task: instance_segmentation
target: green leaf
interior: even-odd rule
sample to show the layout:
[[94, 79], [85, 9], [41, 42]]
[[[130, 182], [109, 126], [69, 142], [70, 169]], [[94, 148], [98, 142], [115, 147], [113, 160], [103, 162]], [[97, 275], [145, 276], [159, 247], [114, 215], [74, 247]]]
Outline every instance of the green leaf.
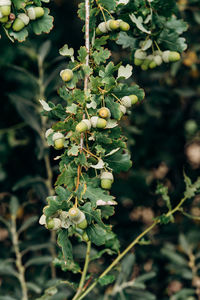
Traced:
[[59, 231], [58, 236], [57, 242], [60, 247], [61, 247], [63, 255], [65, 261], [68, 262], [68, 260], [71, 261], [73, 261], [72, 246], [70, 241], [69, 240], [68, 235], [68, 231], [63, 229]]
[[76, 175], [77, 171], [70, 166], [72, 165], [67, 165], [69, 166], [65, 166], [61, 173], [58, 177], [56, 182], [55, 185], [62, 185], [66, 186], [68, 190], [72, 191], [75, 185], [74, 180], [74, 179]]
[[67, 156], [78, 156], [79, 150], [79, 146], [75, 145], [71, 145], [73, 146], [68, 150], [67, 154], [69, 155]]
[[98, 282], [99, 282], [101, 286], [105, 286], [112, 283], [115, 279], [115, 276], [113, 275], [106, 275], [101, 278], [99, 278]]
[[101, 48], [99, 47], [106, 44], [108, 39], [109, 39], [109, 36], [103, 36], [99, 38], [97, 38], [95, 39], [93, 47], [97, 49]]
[[103, 5], [102, 6], [110, 11], [111, 10], [115, 10], [116, 6], [116, 1], [114, 0], [99, 0], [99, 4]]
[[117, 101], [116, 103], [114, 96], [113, 98], [109, 97], [106, 97], [105, 100], [106, 105], [109, 110], [110, 110], [111, 114], [114, 119], [119, 120], [121, 116], [120, 105]]
[[132, 76], [132, 72], [133, 68], [131, 65], [127, 64], [126, 66], [120, 66], [120, 68], [118, 70], [118, 78], [123, 77], [126, 79], [127, 79]]
[[88, 236], [92, 243], [93, 243], [98, 246], [105, 244], [106, 238], [106, 230], [105, 230], [97, 224], [93, 224], [89, 226], [88, 226], [86, 230]]
[[113, 200], [116, 198], [108, 194], [108, 192], [102, 189], [97, 187], [93, 187], [92, 185], [88, 185], [85, 194], [83, 195], [83, 199], [89, 199], [91, 202], [93, 208], [95, 208], [97, 205], [97, 201], [100, 200], [105, 201], [106, 203], [110, 201], [113, 202]]
[[158, 42], [161, 43], [162, 43], [163, 47], [164, 47], [169, 50], [174, 51], [182, 52], [187, 49], [186, 39], [182, 37], [179, 37], [179, 36], [176, 32], [172, 31], [171, 33], [166, 27], [161, 33], [158, 39]]
[[85, 60], [87, 56], [87, 51], [85, 46], [82, 46], [78, 51], [78, 59], [81, 63], [85, 63]]
[[177, 19], [176, 16], [173, 15], [165, 24], [166, 27], [171, 30], [175, 31], [176, 33], [180, 35], [181, 34], [187, 30], [188, 28], [188, 24], [181, 19]]
[[21, 42], [25, 41], [28, 35], [28, 30], [27, 32], [26, 26], [25, 28], [18, 32], [15, 32], [11, 29], [8, 30], [8, 34], [16, 40], [19, 40], [17, 41]]
[[120, 32], [117, 39], [116, 43], [119, 45], [121, 45], [123, 49], [130, 47], [131, 49], [135, 49], [136, 47], [136, 39], [130, 36], [125, 32]]
[[60, 201], [59, 197], [53, 196], [49, 196], [48, 198], [47, 196], [48, 205], [44, 207], [43, 211], [45, 215], [47, 218], [55, 214], [58, 210], [62, 209], [64, 210], [68, 208], [68, 206], [67, 201]]
[[69, 48], [69, 47], [66, 43], [59, 51], [60, 55], [64, 56], [68, 56], [73, 57], [74, 53], [74, 49], [73, 48]]
[[47, 264], [52, 262], [52, 258], [51, 256], [43, 255], [44, 256], [35, 257], [31, 259], [28, 260], [25, 265], [25, 268], [28, 268], [29, 266], [36, 265], [40, 265]]
[[49, 15], [49, 9], [45, 8], [44, 9], [45, 12], [43, 17], [36, 20], [32, 22], [32, 26], [34, 33], [38, 35], [42, 33], [49, 33], [53, 27], [53, 17]]
[[109, 50], [102, 47], [101, 46], [98, 50], [93, 52], [92, 55], [93, 58], [96, 65], [98, 65], [102, 63], [106, 63], [104, 62], [111, 56], [111, 52]]
[[127, 171], [131, 168], [132, 164], [131, 160], [130, 159], [130, 154], [126, 152], [124, 154], [122, 150], [117, 151], [117, 152], [110, 156], [105, 158], [105, 162], [107, 162], [109, 166], [114, 172], [118, 173], [122, 171]]
[[113, 89], [113, 94], [115, 94], [119, 99], [123, 97], [128, 95], [135, 94], [138, 98], [140, 101], [144, 99], [145, 94], [143, 89], [141, 89], [138, 85], [134, 84], [130, 86], [129, 86], [125, 84], [118, 84], [118, 86]]

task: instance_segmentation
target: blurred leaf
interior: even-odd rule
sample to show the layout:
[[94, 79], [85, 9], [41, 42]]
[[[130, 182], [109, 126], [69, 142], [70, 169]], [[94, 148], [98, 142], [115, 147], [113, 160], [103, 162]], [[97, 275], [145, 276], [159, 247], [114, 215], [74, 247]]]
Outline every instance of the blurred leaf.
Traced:
[[35, 223], [37, 222], [38, 218], [38, 216], [33, 216], [31, 217], [24, 221], [24, 222], [21, 227], [20, 227], [18, 231], [18, 235], [20, 234], [31, 226]]
[[112, 283], [115, 279], [115, 276], [113, 275], [107, 275], [103, 276], [103, 277], [98, 279], [98, 283], [99, 282], [101, 286], [105, 286]]
[[11, 215], [16, 217], [18, 209], [19, 209], [19, 203], [17, 197], [13, 196], [12, 196], [10, 200], [10, 211]]
[[28, 260], [25, 265], [25, 268], [29, 268], [27, 267], [34, 265], [39, 265], [48, 264], [52, 262], [52, 258], [51, 256], [43, 255], [45, 256], [41, 256], [35, 257], [33, 258]]

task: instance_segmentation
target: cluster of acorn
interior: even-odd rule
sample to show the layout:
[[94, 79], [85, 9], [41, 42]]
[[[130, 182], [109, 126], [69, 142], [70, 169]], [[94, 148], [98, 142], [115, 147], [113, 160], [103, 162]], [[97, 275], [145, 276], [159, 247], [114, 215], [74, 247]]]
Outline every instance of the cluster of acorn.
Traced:
[[99, 35], [106, 33], [108, 33], [110, 31], [120, 30], [123, 31], [128, 31], [130, 29], [130, 25], [122, 20], [118, 19], [119, 20], [111, 19], [105, 22], [101, 22], [98, 26], [96, 30], [96, 34]]
[[3, 23], [5, 28], [8, 29], [12, 27], [13, 31], [18, 32], [22, 30], [23, 28], [29, 24], [30, 20], [34, 20], [39, 18], [43, 16], [44, 14], [44, 9], [41, 7], [32, 6], [28, 6], [26, 9], [26, 13], [19, 13], [16, 18], [15, 13], [11, 13], [11, 0], [0, 0], [0, 23]]
[[152, 69], [156, 67], [161, 65], [163, 62], [167, 63], [171, 62], [175, 62], [179, 60], [180, 60], [180, 55], [179, 53], [175, 51], [171, 51], [167, 50], [162, 52], [163, 51], [155, 51], [154, 54], [147, 55], [147, 53], [141, 49], [139, 49], [135, 51], [134, 58], [134, 63], [136, 66], [140, 66], [142, 70], [147, 70], [148, 68]]

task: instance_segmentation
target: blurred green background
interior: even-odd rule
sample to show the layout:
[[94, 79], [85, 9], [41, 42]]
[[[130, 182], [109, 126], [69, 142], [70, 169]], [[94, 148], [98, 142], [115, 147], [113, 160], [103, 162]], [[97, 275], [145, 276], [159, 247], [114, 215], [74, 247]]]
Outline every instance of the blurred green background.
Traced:
[[[58, 173], [58, 165], [54, 158], [58, 154], [53, 150], [47, 148], [44, 139], [44, 133], [51, 121], [42, 119], [40, 112], [41, 108], [38, 100], [44, 92], [46, 99], [56, 102], [60, 101], [57, 95], [57, 90], [61, 83], [58, 72], [66, 65], [64, 59], [59, 56], [59, 49], [66, 43], [76, 50], [84, 43], [84, 36], [81, 29], [82, 25], [76, 14], [78, 1], [68, 1], [56, 0], [50, 3], [51, 14], [55, 17], [54, 28], [49, 35], [32, 36], [23, 44], [12, 44], [3, 33], [0, 42], [0, 81], [1, 85], [0, 136], [0, 300], [21, 299], [21, 289], [15, 273], [15, 255], [10, 235], [4, 221], [10, 221], [10, 198], [16, 197], [21, 206], [17, 209], [17, 228], [32, 217], [32, 222], [22, 230], [19, 243], [20, 250], [24, 251], [22, 260], [27, 269], [25, 274], [29, 290], [29, 299], [35, 299], [43, 293], [44, 289], [52, 285], [55, 270], [50, 267], [51, 257], [56, 250], [48, 231], [38, 224], [38, 219], [50, 190], [47, 181], [46, 159], [49, 158], [52, 168], [54, 182]], [[135, 107], [131, 114], [122, 120], [123, 131], [127, 138], [129, 148], [132, 154], [133, 166], [129, 172], [120, 174], [114, 184], [112, 191], [119, 204], [111, 221], [120, 240], [122, 250], [147, 225], [151, 223], [152, 218], [161, 214], [165, 210], [163, 201], [155, 192], [157, 183], [161, 181], [167, 186], [174, 206], [182, 198], [184, 190], [183, 169], [193, 181], [198, 177], [200, 164], [200, 72], [200, 1], [179, 0], [180, 15], [189, 23], [189, 30], [185, 35], [190, 48], [183, 54], [181, 62], [160, 67], [152, 71], [142, 71], [133, 67], [133, 79], [145, 90], [146, 96], [143, 102]], [[200, 222], [177, 213], [174, 224], [163, 225], [150, 234], [152, 242], [133, 249], [134, 259], [130, 255], [124, 263], [125, 269], [129, 270], [123, 280], [136, 278], [142, 274], [150, 274], [146, 286], [135, 294], [126, 290], [122, 291], [123, 296], [113, 291], [110, 286], [106, 289], [99, 288], [87, 298], [108, 299], [158, 299], [185, 300], [200, 299], [200, 278], [199, 269], [200, 247], [199, 230]], [[198, 195], [193, 199], [185, 204], [185, 211], [200, 218], [200, 196]], [[115, 62], [121, 60], [125, 63], [131, 63], [128, 53], [116, 45], [111, 45]], [[90, 272], [99, 273], [111, 261], [111, 257], [106, 257], [90, 267]], [[70, 299], [72, 290], [65, 286], [61, 286], [57, 295], [46, 299]], [[77, 280], [75, 275], [71, 275], [56, 268], [56, 278]], [[82, 261], [82, 246], [75, 246], [75, 256]], [[41, 65], [41, 58], [44, 54], [45, 58]], [[118, 284], [122, 284], [122, 279], [118, 278]], [[45, 91], [41, 90], [45, 83]]]

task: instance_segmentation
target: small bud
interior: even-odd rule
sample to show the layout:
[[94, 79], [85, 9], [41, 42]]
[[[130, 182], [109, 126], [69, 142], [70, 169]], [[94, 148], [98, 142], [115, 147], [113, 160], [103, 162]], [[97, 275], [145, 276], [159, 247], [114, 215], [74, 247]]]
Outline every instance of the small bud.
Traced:
[[60, 76], [64, 82], [66, 82], [70, 81], [73, 77], [73, 71], [70, 69], [65, 69], [60, 72]]
[[111, 114], [109, 109], [105, 107], [102, 107], [99, 111], [99, 116], [102, 118], [106, 119], [111, 117]]
[[76, 125], [76, 131], [78, 131], [80, 133], [84, 132], [91, 129], [91, 124], [89, 120], [88, 119], [84, 119]]
[[103, 189], [110, 190], [113, 182], [114, 180], [113, 176], [111, 172], [103, 172], [101, 175], [101, 186]]

